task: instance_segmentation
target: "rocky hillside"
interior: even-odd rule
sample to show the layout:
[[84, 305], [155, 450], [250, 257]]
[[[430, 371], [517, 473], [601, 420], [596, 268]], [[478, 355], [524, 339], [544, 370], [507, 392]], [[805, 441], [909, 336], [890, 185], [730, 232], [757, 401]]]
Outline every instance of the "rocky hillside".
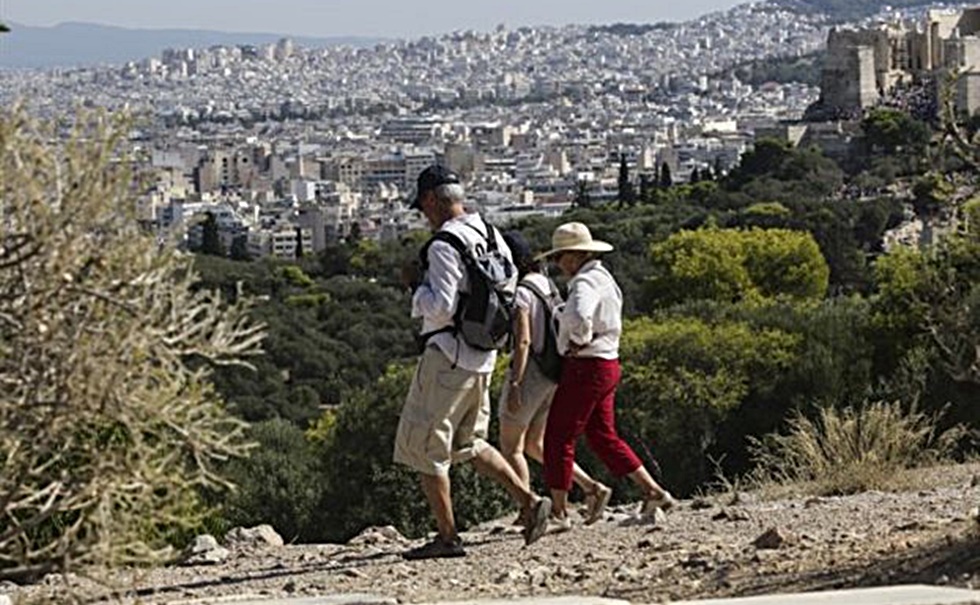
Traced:
[[[200, 540], [201, 551], [183, 565], [145, 572], [113, 575], [112, 581], [151, 604], [177, 600], [248, 594], [265, 597], [306, 596], [359, 592], [388, 597], [406, 603], [430, 600], [546, 594], [582, 594], [621, 598], [640, 604], [669, 600], [917, 582], [971, 586], [980, 581], [980, 540], [976, 535], [976, 502], [980, 501], [980, 463], [920, 471], [908, 477], [909, 490], [893, 493], [872, 492], [846, 497], [772, 497], [762, 493], [727, 493], [683, 502], [678, 509], [657, 520], [638, 520], [630, 506], [610, 510], [603, 521], [591, 527], [577, 526], [570, 532], [548, 535], [527, 549], [508, 518], [487, 524], [466, 534], [467, 558], [406, 563], [399, 555], [410, 543], [391, 528], [373, 528], [344, 545], [283, 545], [273, 531], [234, 532], [222, 547]], [[54, 602], [66, 602], [68, 589], [88, 600], [106, 592], [87, 580], [50, 576], [37, 586], [5, 588], [12, 597], [49, 597]]]

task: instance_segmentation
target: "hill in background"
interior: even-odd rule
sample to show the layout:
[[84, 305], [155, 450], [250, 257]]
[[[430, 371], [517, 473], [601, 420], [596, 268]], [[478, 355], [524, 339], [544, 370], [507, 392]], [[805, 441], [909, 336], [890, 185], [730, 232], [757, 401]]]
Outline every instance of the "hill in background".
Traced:
[[924, 7], [932, 3], [927, 0], [774, 0], [775, 4], [791, 10], [802, 12], [818, 12], [827, 14], [835, 21], [841, 22], [857, 20], [874, 15], [886, 7], [897, 9]]
[[206, 30], [162, 29], [133, 29], [85, 23], [64, 23], [50, 27], [35, 27], [8, 22], [11, 31], [0, 38], [0, 67], [21, 68], [65, 67], [104, 64], [119, 64], [151, 57], [158, 57], [164, 48], [200, 48], [218, 45], [260, 45], [273, 43], [284, 37], [289, 37], [298, 45], [311, 48], [342, 45], [369, 46], [382, 40], [377, 38], [353, 37], [339, 37], [317, 38], [268, 33], [235, 33]]

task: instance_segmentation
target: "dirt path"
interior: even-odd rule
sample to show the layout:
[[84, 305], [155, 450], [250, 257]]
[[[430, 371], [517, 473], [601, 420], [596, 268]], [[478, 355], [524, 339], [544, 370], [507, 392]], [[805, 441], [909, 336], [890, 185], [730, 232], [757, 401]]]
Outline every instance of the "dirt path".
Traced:
[[[918, 582], [980, 587], [980, 546], [973, 509], [980, 501], [980, 464], [932, 469], [917, 475], [918, 490], [893, 493], [871, 492], [848, 497], [820, 498], [795, 497], [768, 501], [749, 493], [733, 503], [731, 493], [708, 500], [686, 501], [660, 525], [636, 524], [628, 509], [614, 509], [605, 520], [591, 527], [577, 526], [571, 532], [546, 536], [538, 543], [525, 549], [517, 532], [504, 521], [491, 523], [466, 534], [467, 558], [407, 563], [400, 558], [405, 542], [373, 534], [347, 545], [293, 546], [260, 550], [237, 550], [221, 565], [165, 568], [148, 572], [141, 577], [115, 576], [122, 585], [136, 583], [142, 603], [161, 603], [172, 600], [242, 594], [280, 597], [359, 592], [391, 597], [407, 603], [431, 600], [547, 594], [590, 594], [648, 603], [671, 600]], [[64, 580], [49, 577], [44, 584], [15, 590], [13, 595], [49, 595], [65, 603]], [[90, 583], [74, 579], [82, 594], [95, 596]], [[770, 529], [769, 544], [754, 543]]]

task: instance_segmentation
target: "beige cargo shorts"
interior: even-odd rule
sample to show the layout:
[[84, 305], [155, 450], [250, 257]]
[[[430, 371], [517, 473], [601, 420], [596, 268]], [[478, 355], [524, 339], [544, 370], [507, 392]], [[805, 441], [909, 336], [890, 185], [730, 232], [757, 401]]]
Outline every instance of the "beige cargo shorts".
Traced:
[[405, 465], [420, 473], [431, 475], [448, 475], [451, 463], [469, 461], [487, 446], [490, 411], [489, 388], [490, 374], [472, 372], [459, 367], [453, 368], [451, 362], [439, 348], [428, 345], [419, 360], [414, 377], [402, 410], [395, 439], [394, 462]]

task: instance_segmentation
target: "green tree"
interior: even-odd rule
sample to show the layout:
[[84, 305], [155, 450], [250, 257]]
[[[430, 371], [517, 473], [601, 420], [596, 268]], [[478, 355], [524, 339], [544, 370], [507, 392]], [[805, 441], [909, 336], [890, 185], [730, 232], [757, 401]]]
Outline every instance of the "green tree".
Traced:
[[673, 184], [673, 178], [671, 173], [671, 169], [668, 163], [666, 161], [661, 165], [659, 179], [659, 184], [660, 188], [665, 189], [670, 188]]
[[861, 124], [867, 144], [873, 152], [882, 152], [888, 155], [924, 155], [930, 140], [930, 132], [928, 127], [925, 123], [915, 119], [905, 112], [889, 108], [876, 108], [868, 112]]
[[654, 444], [652, 451], [663, 469], [666, 483], [681, 493], [688, 493], [710, 478], [711, 469], [707, 456], [716, 445], [723, 423], [757, 392], [772, 389], [794, 362], [800, 337], [773, 329], [758, 329], [743, 321], [708, 321], [687, 317], [639, 318], [626, 324], [622, 348], [623, 381], [616, 398], [621, 402], [617, 414], [623, 433], [641, 442]]
[[620, 159], [618, 181], [618, 198], [620, 207], [627, 205], [632, 206], [635, 202], [635, 192], [632, 183], [630, 179], [629, 170], [625, 154], [620, 154]]
[[362, 237], [360, 221], [355, 220], [351, 223], [346, 240], [347, 245], [356, 248], [361, 241]]
[[592, 202], [589, 190], [588, 180], [582, 179], [577, 182], [575, 194], [573, 200], [573, 206], [577, 208], [582, 208], [587, 209], [592, 207]]
[[925, 222], [935, 220], [950, 209], [950, 198], [955, 187], [941, 174], [935, 172], [931, 172], [918, 179], [914, 184], [912, 189], [913, 201], [913, 207], [917, 215]]
[[214, 213], [209, 211], [202, 222], [202, 237], [200, 251], [203, 254], [214, 256], [226, 256], [221, 241], [216, 216]]
[[251, 261], [251, 256], [248, 249], [248, 239], [247, 235], [238, 235], [232, 240], [232, 244], [230, 248], [229, 255], [232, 260], [239, 261]]
[[296, 227], [295, 230], [296, 243], [295, 252], [295, 258], [300, 259], [304, 256], [303, 241], [303, 235], [301, 227]]
[[778, 229], [760, 229], [740, 230], [707, 228], [694, 231], [681, 231], [651, 247], [651, 272], [648, 289], [650, 300], [660, 304], [672, 304], [688, 300], [747, 301], [785, 297], [799, 300], [818, 299], [824, 296], [828, 288], [829, 269], [814, 239], [808, 233]]
[[258, 445], [248, 458], [236, 459], [224, 467], [223, 472], [240, 488], [225, 500], [222, 512], [227, 525], [249, 527], [265, 523], [270, 523], [287, 542], [315, 539], [323, 522], [319, 508], [325, 487], [314, 445], [307, 441], [302, 430], [286, 420], [274, 419], [251, 426], [248, 436]]
[[[431, 515], [420, 492], [417, 475], [406, 468], [391, 462], [399, 413], [414, 370], [411, 365], [391, 366], [375, 384], [358, 392], [335, 412], [330, 412], [332, 427], [323, 442], [323, 484], [329, 487], [320, 508], [322, 516], [322, 540], [345, 542], [366, 527], [374, 525], [393, 525], [409, 536], [423, 536], [431, 527]], [[469, 463], [453, 466], [453, 504], [457, 522], [461, 529], [504, 514], [511, 505], [506, 493], [492, 482], [478, 477]]]
[[649, 203], [651, 200], [651, 195], [655, 184], [647, 173], [640, 173], [640, 179], [638, 195], [639, 200], [643, 203]]
[[788, 143], [774, 139], [763, 138], [756, 141], [753, 148], [742, 155], [739, 165], [733, 170], [729, 176], [730, 181], [739, 184], [743, 184], [754, 178], [774, 173], [793, 155]]

